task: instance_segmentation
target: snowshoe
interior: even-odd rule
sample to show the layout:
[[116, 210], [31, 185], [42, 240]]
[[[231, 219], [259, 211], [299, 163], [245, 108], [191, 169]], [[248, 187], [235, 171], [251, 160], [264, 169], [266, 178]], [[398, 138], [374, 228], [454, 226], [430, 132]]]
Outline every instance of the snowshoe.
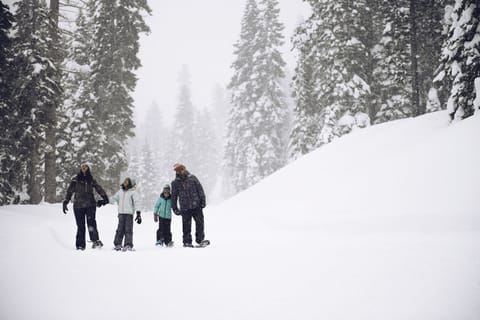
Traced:
[[94, 242], [93, 243], [92, 248], [95, 249], [95, 248], [99, 248], [99, 249], [103, 247], [103, 243], [99, 240], [98, 240]]
[[128, 245], [126, 247], [125, 245], [122, 249], [123, 252], [128, 251], [134, 251], [133, 247]]
[[164, 241], [162, 240], [157, 240], [156, 245], [157, 246], [163, 246], [164, 245]]
[[115, 245], [114, 250], [117, 251], [121, 251], [122, 250], [122, 246], [120, 245]]
[[172, 241], [170, 241], [167, 245], [166, 243], [166, 247], [173, 247], [174, 246], [174, 242]]
[[203, 248], [209, 245], [210, 245], [210, 241], [208, 240], [202, 240], [199, 244], [194, 247], [201, 248]]
[[187, 247], [191, 248], [195, 247], [190, 243], [185, 243], [184, 242], [183, 247]]
[[83, 250], [81, 251], [85, 250], [85, 247], [81, 246], [76, 246], [76, 250]]

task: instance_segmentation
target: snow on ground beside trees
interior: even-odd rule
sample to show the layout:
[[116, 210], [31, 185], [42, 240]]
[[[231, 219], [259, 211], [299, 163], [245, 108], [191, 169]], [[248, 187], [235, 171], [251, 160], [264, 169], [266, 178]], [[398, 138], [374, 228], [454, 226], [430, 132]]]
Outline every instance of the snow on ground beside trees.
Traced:
[[71, 205], [66, 216], [61, 211], [61, 204], [48, 205], [0, 206], [0, 250], [2, 263], [0, 269], [0, 319], [7, 319], [346, 319], [420, 319], [478, 319], [480, 311], [480, 151], [478, 140], [480, 133], [480, 117], [476, 115], [460, 122], [448, 123], [448, 114], [443, 111], [416, 118], [386, 123], [355, 131], [301, 158], [229, 200], [205, 209], [207, 237], [213, 244], [205, 249], [181, 248], [181, 220], [174, 216], [173, 230], [176, 247], [167, 249], [154, 246], [156, 227], [150, 212], [143, 213], [144, 223], [134, 226], [134, 243], [137, 251], [124, 253], [111, 250], [117, 220], [113, 204], [100, 208], [97, 213], [100, 236], [106, 246], [100, 250], [74, 251], [75, 226]]

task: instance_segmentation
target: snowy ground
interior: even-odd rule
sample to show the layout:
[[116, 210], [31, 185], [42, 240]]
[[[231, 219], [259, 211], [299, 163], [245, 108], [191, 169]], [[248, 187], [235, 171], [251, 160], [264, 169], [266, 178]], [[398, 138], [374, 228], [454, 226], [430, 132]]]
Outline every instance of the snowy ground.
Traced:
[[100, 235], [106, 246], [100, 250], [74, 251], [75, 225], [71, 205], [68, 215], [61, 213], [61, 205], [15, 206], [0, 207], [0, 320], [35, 319], [113, 319], [360, 319], [479, 320], [480, 313], [480, 116], [449, 125], [445, 111], [417, 118], [394, 122], [355, 132], [298, 160], [250, 189], [219, 205], [205, 210], [207, 237], [212, 240], [212, 246], [202, 249], [181, 248], [181, 220], [174, 216], [173, 231], [177, 246], [173, 248], [158, 248], [154, 246], [156, 228], [150, 213], [144, 213], [144, 222], [133, 229], [136, 252], [116, 252], [111, 249], [117, 221], [113, 204], [97, 210]]

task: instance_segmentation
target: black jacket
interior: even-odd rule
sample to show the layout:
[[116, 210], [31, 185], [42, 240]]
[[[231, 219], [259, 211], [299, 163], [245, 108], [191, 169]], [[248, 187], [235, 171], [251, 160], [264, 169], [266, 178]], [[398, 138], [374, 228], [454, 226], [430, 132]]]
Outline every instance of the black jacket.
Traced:
[[177, 205], [177, 198], [180, 206], [180, 211], [192, 210], [193, 209], [204, 208], [206, 205], [206, 199], [204, 191], [202, 186], [198, 179], [193, 175], [192, 176], [188, 171], [185, 176], [178, 174], [176, 175], [176, 179], [171, 183], [172, 189], [171, 197], [172, 199], [172, 208], [175, 212], [179, 209]]
[[70, 201], [72, 194], [75, 194], [73, 202], [74, 204], [74, 208], [78, 208], [95, 207], [97, 203], [96, 202], [94, 196], [94, 189], [104, 200], [108, 199], [106, 193], [102, 187], [93, 178], [89, 172], [85, 176], [81, 172], [74, 177], [73, 177], [69, 186], [67, 190], [66, 200]]

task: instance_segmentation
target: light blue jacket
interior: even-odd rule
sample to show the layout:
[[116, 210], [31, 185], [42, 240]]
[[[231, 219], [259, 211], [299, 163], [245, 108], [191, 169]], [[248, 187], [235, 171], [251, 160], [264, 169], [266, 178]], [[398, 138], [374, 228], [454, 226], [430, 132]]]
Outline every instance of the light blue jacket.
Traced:
[[154, 207], [154, 214], [157, 215], [162, 218], [167, 219], [171, 219], [171, 198], [165, 199], [163, 195], [163, 193], [158, 199]]
[[135, 208], [136, 202], [136, 194], [135, 190], [131, 189], [127, 189], [129, 190], [119, 190], [114, 196], [110, 198], [113, 202], [117, 202], [118, 204], [118, 213], [121, 214], [134, 214], [136, 210]]

